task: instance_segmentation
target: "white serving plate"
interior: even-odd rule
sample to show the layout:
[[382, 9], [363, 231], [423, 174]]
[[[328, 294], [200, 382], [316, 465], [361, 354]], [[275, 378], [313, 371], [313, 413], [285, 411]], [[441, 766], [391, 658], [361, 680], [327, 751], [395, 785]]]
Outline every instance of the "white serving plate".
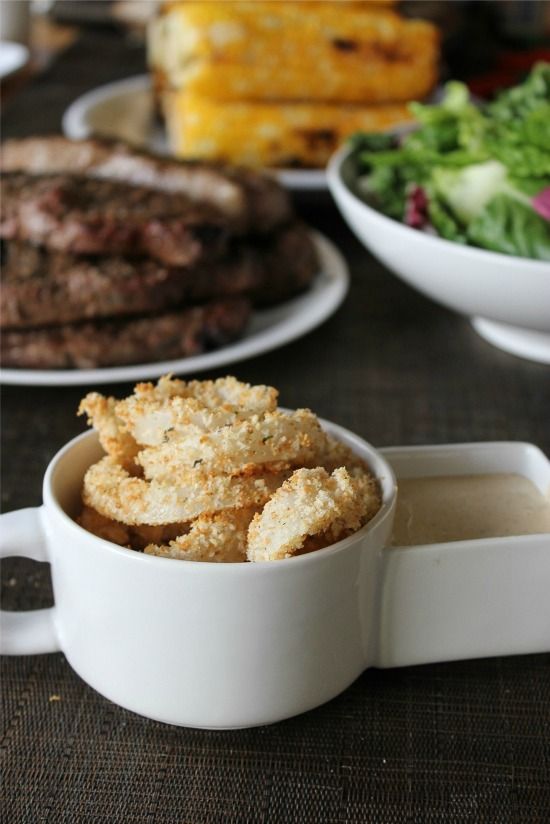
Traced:
[[171, 373], [180, 375], [195, 373], [228, 365], [280, 347], [304, 335], [322, 323], [337, 310], [349, 289], [349, 276], [347, 264], [338, 249], [325, 237], [318, 232], [312, 233], [320, 260], [320, 271], [307, 292], [269, 309], [254, 312], [248, 329], [239, 341], [209, 353], [170, 361], [163, 361], [126, 366], [93, 369], [51, 370], [38, 370], [8, 368], [0, 370], [0, 383], [33, 386], [59, 386], [97, 384], [140, 380], [158, 377], [163, 374]]
[[506, 351], [531, 360], [550, 364], [550, 263], [497, 253], [449, 241], [414, 229], [384, 215], [364, 202], [354, 191], [354, 170], [349, 148], [345, 147], [335, 154], [329, 164], [327, 174], [329, 188], [342, 214], [361, 242], [393, 272], [411, 286], [444, 306], [469, 317], [475, 330], [490, 343]]
[[[550, 651], [550, 534], [532, 534], [401, 547], [387, 546], [382, 554], [380, 625], [377, 666], [388, 667], [485, 657]], [[379, 450], [393, 468], [399, 485], [400, 478], [501, 473], [515, 473], [526, 477], [546, 496], [550, 496], [550, 462], [537, 446], [521, 442], [484, 442], [431, 446], [393, 447]]]
[[[104, 85], [84, 94], [75, 100], [64, 113], [62, 120], [62, 128], [66, 137], [76, 140], [98, 135], [114, 138], [118, 138], [160, 154], [169, 154], [167, 139], [163, 129], [155, 124], [153, 99], [151, 92], [151, 84], [149, 75], [139, 75]], [[281, 170], [267, 170], [289, 189], [301, 191], [318, 191], [327, 189], [325, 170], [320, 169], [285, 169]]]

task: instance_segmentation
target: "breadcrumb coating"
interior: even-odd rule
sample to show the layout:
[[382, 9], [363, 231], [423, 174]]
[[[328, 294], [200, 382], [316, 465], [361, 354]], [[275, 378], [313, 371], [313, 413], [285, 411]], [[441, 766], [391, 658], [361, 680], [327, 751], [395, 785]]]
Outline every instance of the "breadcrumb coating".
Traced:
[[179, 432], [179, 439], [142, 450], [135, 459], [143, 468], [146, 479], [167, 481], [192, 468], [200, 467], [202, 472], [210, 472], [234, 474], [246, 469], [250, 465], [264, 465], [276, 462], [282, 462], [294, 465], [302, 465], [313, 457], [314, 451], [323, 444], [325, 436], [316, 417], [310, 410], [302, 409], [292, 413], [270, 412], [215, 429], [209, 432], [190, 427]]
[[96, 392], [90, 392], [81, 400], [77, 414], [87, 416], [88, 423], [97, 431], [101, 445], [109, 455], [124, 465], [131, 465], [139, 450], [138, 445], [131, 434], [127, 431], [124, 421], [118, 417], [116, 410], [117, 400], [112, 397], [106, 397]]
[[179, 523], [159, 526], [141, 525], [127, 525], [104, 516], [89, 506], [84, 506], [81, 513], [76, 520], [83, 528], [99, 537], [116, 544], [140, 551], [144, 550], [146, 546], [154, 542], [159, 544], [170, 541], [181, 535], [185, 534], [189, 529], [189, 523]]
[[220, 475], [206, 476], [191, 472], [179, 478], [177, 484], [171, 485], [130, 476], [128, 472], [110, 456], [106, 456], [88, 469], [84, 478], [83, 493], [83, 502], [108, 518], [130, 525], [161, 525], [190, 521], [203, 514], [253, 505], [263, 505], [269, 498], [271, 494], [284, 480], [284, 476], [276, 474], [262, 476], [234, 477]]
[[319, 444], [310, 462], [303, 464], [308, 468], [314, 468], [319, 466], [331, 473], [338, 467], [345, 466], [348, 470], [355, 467], [368, 473], [368, 468], [364, 462], [348, 446], [327, 433], [324, 433], [323, 439]]
[[362, 478], [353, 478], [344, 467], [339, 467], [330, 475], [322, 468], [296, 470], [286, 482], [274, 493], [261, 512], [255, 516], [249, 528], [247, 556], [250, 561], [271, 561], [290, 557], [302, 548], [307, 537], [322, 534], [331, 536], [333, 542], [339, 540], [344, 534], [356, 531], [363, 524], [366, 512], [365, 499], [369, 490]]
[[[210, 383], [207, 390], [197, 388], [198, 381], [185, 385], [180, 381], [171, 381], [172, 386], [164, 386], [162, 392], [140, 392], [115, 404], [116, 414], [124, 423], [128, 430], [139, 444], [147, 446], [158, 446], [169, 441], [175, 441], [194, 432], [208, 432], [256, 416], [276, 411], [277, 391], [270, 386], [252, 386], [227, 378]], [[192, 395], [176, 394], [164, 394], [164, 391], [191, 391]]]
[[83, 509], [77, 521], [84, 529], [116, 544], [160, 557], [209, 562], [270, 561], [316, 551], [358, 530], [374, 516], [381, 505], [380, 486], [365, 463], [346, 445], [324, 431], [317, 417], [308, 408], [285, 413], [277, 408], [278, 391], [271, 386], [243, 384], [231, 376], [212, 381], [182, 381], [167, 374], [156, 383], [137, 383], [133, 394], [121, 401], [92, 391], [81, 402], [78, 413], [87, 415], [108, 455], [87, 469], [83, 484]]
[[246, 562], [246, 545], [248, 529], [251, 519], [258, 510], [255, 506], [198, 517], [192, 524], [188, 533], [177, 537], [167, 545], [150, 544], [143, 549], [146, 554], [183, 560], [214, 562]]
[[170, 375], [160, 377], [156, 385], [150, 382], [139, 383], [135, 386], [134, 394], [141, 398], [164, 400], [174, 397], [195, 398], [204, 406], [213, 409], [226, 403], [239, 407], [252, 409], [256, 406], [267, 409], [275, 409], [277, 404], [278, 392], [274, 387], [259, 385], [254, 386], [238, 381], [235, 377], [229, 376], [212, 381], [184, 381], [174, 378]]

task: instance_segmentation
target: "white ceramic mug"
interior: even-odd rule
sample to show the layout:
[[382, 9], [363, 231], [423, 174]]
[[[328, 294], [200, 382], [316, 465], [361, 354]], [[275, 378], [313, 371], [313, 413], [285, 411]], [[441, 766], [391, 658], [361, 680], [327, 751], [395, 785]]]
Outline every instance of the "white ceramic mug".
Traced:
[[367, 460], [382, 484], [384, 504], [374, 520], [358, 533], [321, 552], [276, 562], [223, 564], [178, 561], [145, 555], [122, 548], [94, 536], [75, 523], [85, 469], [103, 453], [93, 432], [74, 439], [55, 456], [45, 474], [42, 508], [19, 510], [2, 517], [2, 555], [22, 555], [51, 563], [55, 607], [45, 610], [3, 614], [3, 651], [14, 655], [62, 650], [73, 668], [86, 682], [114, 702], [143, 715], [172, 724], [216, 728], [260, 725], [294, 715], [323, 703], [346, 688], [373, 660], [377, 556], [391, 532], [395, 497], [395, 479], [387, 462], [362, 440], [334, 426], [331, 430]]
[[[383, 508], [362, 530], [331, 547], [310, 554], [276, 562], [225, 564], [186, 562], [145, 555], [116, 546], [85, 531], [72, 518], [79, 510], [82, 479], [87, 467], [102, 455], [95, 433], [86, 433], [67, 444], [52, 460], [44, 477], [43, 506], [2, 515], [2, 556], [22, 555], [51, 563], [55, 606], [45, 610], [3, 613], [2, 653], [23, 654], [63, 651], [72, 667], [86, 682], [110, 700], [144, 716], [172, 724], [210, 728], [234, 728], [270, 723], [307, 711], [339, 694], [369, 666], [391, 666], [480, 655], [550, 650], [550, 556], [547, 545], [530, 536], [519, 552], [509, 540], [500, 564], [495, 542], [485, 541], [479, 553], [460, 551], [460, 545], [385, 549], [391, 534], [396, 496], [396, 480], [388, 459], [347, 430], [325, 422], [325, 427], [367, 461], [382, 484]], [[478, 575], [488, 575], [494, 586], [485, 592]], [[530, 619], [516, 620], [531, 609]], [[519, 593], [510, 605], [509, 593]]]

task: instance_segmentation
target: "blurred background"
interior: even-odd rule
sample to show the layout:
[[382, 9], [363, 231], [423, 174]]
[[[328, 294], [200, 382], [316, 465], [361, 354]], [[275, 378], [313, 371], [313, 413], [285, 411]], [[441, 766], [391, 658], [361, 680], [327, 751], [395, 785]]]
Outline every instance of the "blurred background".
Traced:
[[[193, 95], [193, 102], [173, 94], [168, 105], [166, 89], [178, 90], [177, 61], [185, 62], [185, 47], [178, 57], [174, 49], [177, 27], [178, 8], [187, 4], [146, 0], [3, 0], [1, 8], [2, 40], [22, 43], [30, 50], [29, 60], [3, 80], [3, 106], [10, 104], [14, 91], [49, 67], [56, 56], [82, 39], [90, 45], [92, 56], [89, 85], [85, 76], [65, 78], [67, 85], [75, 85], [75, 95], [79, 89], [150, 70], [156, 95], [156, 114], [166, 117], [171, 146], [176, 154], [214, 156], [206, 151], [201, 121], [184, 135], [182, 128], [183, 108], [187, 117], [190, 110], [210, 126], [219, 111], [209, 106], [208, 96]], [[435, 68], [411, 88], [408, 100], [422, 96], [411, 92], [432, 90], [449, 78], [465, 80], [474, 96], [489, 99], [500, 89], [520, 82], [535, 62], [550, 59], [550, 3], [544, 0], [476, 0], [449, 2], [438, 0], [406, 0], [400, 3], [390, 0], [362, 3], [322, 3], [305, 1], [297, 4], [312, 26], [317, 16], [331, 6], [342, 6], [342, 20], [348, 12], [343, 7], [363, 7], [364, 12], [395, 13], [403, 20], [417, 18], [433, 23], [439, 37], [430, 44], [411, 35], [412, 49], [428, 60], [427, 51]], [[343, 100], [337, 113], [331, 98], [331, 109], [301, 111], [306, 129], [315, 126], [317, 144], [328, 121], [335, 132], [335, 142], [359, 128], [388, 128], [403, 119], [403, 108], [397, 110], [395, 89], [388, 88], [385, 97], [381, 92], [375, 101], [364, 98], [359, 102], [385, 104], [373, 112], [357, 108], [358, 100]], [[311, 139], [307, 148], [295, 145], [283, 154], [255, 148], [247, 155], [230, 157], [231, 147], [217, 147], [222, 160], [250, 160], [252, 165], [321, 166], [335, 146], [329, 141], [313, 150]], [[144, 141], [135, 131], [148, 127], [141, 121], [152, 114], [143, 112], [143, 101], [136, 100], [136, 109], [129, 124], [113, 127], [116, 134], [137, 143]], [[283, 143], [289, 139], [273, 109], [262, 109], [258, 115], [263, 125], [279, 131]], [[339, 43], [341, 61], [351, 62], [353, 45]], [[122, 35], [125, 45], [117, 62], [115, 52]], [[411, 76], [426, 69], [411, 61]], [[269, 94], [268, 82], [262, 103], [267, 103], [278, 94]], [[205, 4], [218, 9], [229, 8], [232, 3]], [[250, 115], [250, 109], [239, 110], [239, 118]], [[222, 110], [226, 123], [230, 120], [227, 107]], [[254, 95], [243, 92], [243, 103]], [[296, 93], [289, 91], [289, 99], [296, 99]], [[105, 54], [105, 65], [102, 69], [102, 50]], [[279, 60], [285, 61], [284, 48]], [[383, 56], [391, 63], [391, 54]]]
[[[451, 76], [466, 79], [476, 93], [489, 94], [504, 84], [510, 85], [538, 59], [548, 59], [550, 52], [550, 3], [545, 0], [421, 0], [405, 0], [397, 5], [401, 13], [408, 17], [418, 17], [433, 21], [440, 29], [442, 36], [442, 77]], [[145, 51], [146, 27], [162, 5], [162, 0], [29, 0], [2, 0], [3, 39], [29, 42], [39, 65], [46, 55], [66, 46], [78, 34], [79, 27], [109, 27], [125, 30], [131, 38], [142, 42]], [[7, 18], [16, 18], [20, 22], [9, 22]]]
[[[392, 219], [453, 242], [452, 254], [460, 256], [462, 244], [508, 255], [496, 263], [500, 271], [510, 265], [509, 256], [549, 261], [548, 96], [550, 92], [550, 3], [543, 0], [486, 0], [479, 2], [408, 0], [124, 0], [2, 0], [0, 57], [5, 138], [36, 136], [37, 143], [3, 148], [4, 170], [40, 174], [62, 171], [70, 188], [73, 174], [89, 171], [90, 155], [114, 166], [130, 186], [128, 162], [142, 168], [140, 185], [151, 186], [150, 159], [130, 155], [136, 148], [183, 161], [201, 161], [232, 182], [236, 173], [244, 190], [266, 187], [266, 178], [250, 172], [267, 170], [281, 187], [274, 197], [288, 206], [278, 228], [291, 216], [289, 189], [302, 219], [325, 220], [331, 231], [335, 213], [309, 214], [303, 208], [330, 203], [326, 163], [349, 138], [367, 136], [370, 155], [356, 183], [365, 205], [358, 222], [364, 230], [370, 206]], [[521, 282], [520, 293], [533, 294], [528, 327], [544, 334], [544, 362], [550, 362], [547, 315], [540, 321], [538, 307], [546, 305], [544, 293]], [[273, 232], [275, 280], [302, 258], [296, 251], [296, 235], [285, 235], [284, 254], [280, 256], [281, 233]], [[479, 127], [480, 112], [496, 108], [470, 106], [492, 100], [500, 91], [520, 85], [486, 134]], [[410, 279], [410, 254], [397, 261], [386, 253], [400, 245], [392, 239], [386, 250], [375, 249], [375, 237], [360, 238], [392, 271]], [[497, 312], [503, 281], [497, 280], [489, 317], [517, 328], [526, 321], [515, 312], [517, 301], [509, 296], [505, 312]], [[448, 272], [440, 301], [472, 316], [489, 316], [477, 299], [488, 292], [474, 282], [475, 303], [451, 301]], [[52, 256], [47, 252], [29, 265], [36, 283], [52, 284]], [[84, 146], [75, 170], [75, 143], [39, 140], [61, 132], [70, 141], [100, 136], [118, 141]], [[11, 245], [16, 294], [24, 293], [16, 246]], [[64, 327], [41, 295], [39, 318]], [[410, 142], [415, 121], [422, 123], [423, 112], [436, 119]], [[30, 328], [27, 300], [21, 299], [16, 322]], [[164, 166], [169, 187], [187, 165]], [[300, 270], [290, 293], [304, 292], [309, 281]], [[99, 313], [85, 301], [85, 318], [113, 313], [111, 303]], [[112, 249], [101, 246], [103, 268], [111, 265]], [[213, 192], [224, 192], [227, 182], [216, 178]], [[310, 243], [299, 230], [298, 241], [303, 253]], [[478, 257], [478, 280], [489, 258]], [[541, 359], [539, 338], [529, 354]], [[310, 248], [306, 269], [316, 269]], [[420, 290], [434, 297], [431, 281]], [[449, 249], [440, 264], [449, 268]], [[435, 256], [428, 255], [423, 278]], [[464, 81], [446, 90], [446, 81]], [[106, 291], [112, 285], [102, 268]], [[435, 106], [412, 106], [414, 100]], [[248, 211], [258, 213], [256, 200]]]

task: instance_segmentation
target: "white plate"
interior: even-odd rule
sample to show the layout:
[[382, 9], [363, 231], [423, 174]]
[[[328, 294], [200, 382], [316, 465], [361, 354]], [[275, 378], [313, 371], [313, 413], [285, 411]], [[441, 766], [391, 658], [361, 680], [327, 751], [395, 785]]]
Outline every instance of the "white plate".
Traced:
[[[94, 134], [108, 137], [119, 138], [157, 153], [170, 154], [165, 133], [155, 122], [150, 80], [149, 75], [139, 75], [101, 86], [77, 98], [64, 113], [62, 120], [62, 128], [65, 136], [74, 140], [87, 138]], [[272, 172], [281, 183], [290, 189], [299, 190], [326, 190], [326, 176], [324, 170], [296, 169], [286, 169]]]
[[20, 70], [28, 61], [29, 57], [29, 50], [24, 46], [18, 43], [4, 40], [0, 40], [0, 79], [3, 79]]
[[270, 309], [254, 312], [249, 326], [243, 338], [237, 342], [210, 353], [174, 360], [127, 366], [94, 369], [54, 370], [0, 369], [0, 383], [32, 386], [59, 386], [109, 383], [140, 380], [158, 377], [165, 373], [188, 374], [216, 368], [243, 360], [277, 348], [304, 335], [319, 325], [335, 312], [347, 293], [349, 280], [347, 264], [339, 251], [327, 238], [316, 232], [312, 234], [321, 262], [320, 271], [309, 290], [305, 293]]

